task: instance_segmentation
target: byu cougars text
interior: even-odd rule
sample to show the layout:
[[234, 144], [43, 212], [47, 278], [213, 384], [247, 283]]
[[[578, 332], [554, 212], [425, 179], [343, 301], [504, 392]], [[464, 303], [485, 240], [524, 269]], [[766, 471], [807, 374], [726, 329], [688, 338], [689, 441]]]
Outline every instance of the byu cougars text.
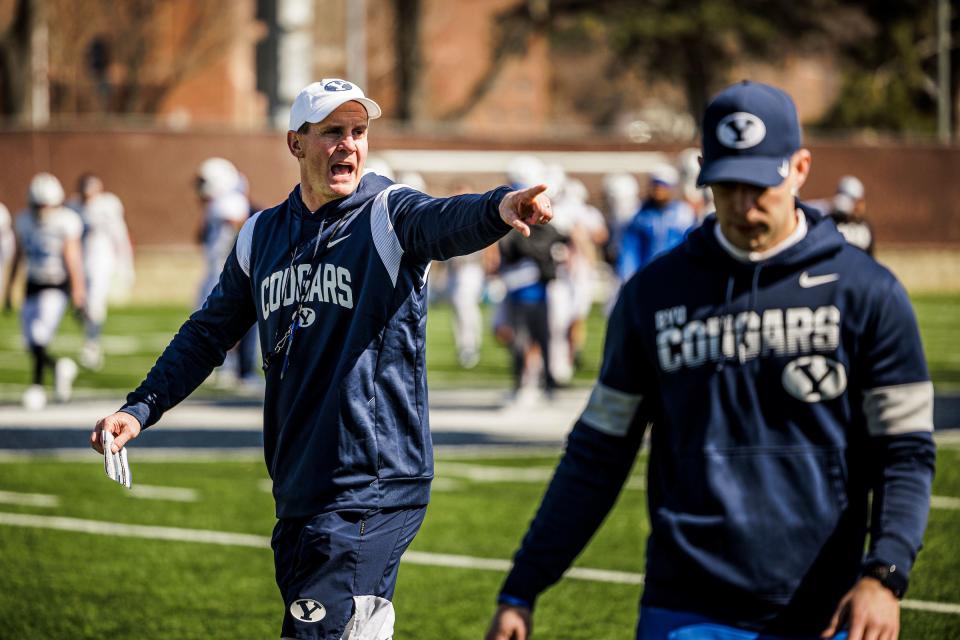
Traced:
[[[317, 265], [303, 264], [276, 271], [262, 279], [260, 286], [260, 300], [261, 316], [264, 320], [268, 319], [271, 313], [301, 302], [313, 304], [318, 302], [337, 305], [347, 309], [352, 309], [354, 296], [351, 286], [351, 274], [347, 268], [322, 263]], [[302, 298], [298, 300], [298, 292], [303, 292]]]

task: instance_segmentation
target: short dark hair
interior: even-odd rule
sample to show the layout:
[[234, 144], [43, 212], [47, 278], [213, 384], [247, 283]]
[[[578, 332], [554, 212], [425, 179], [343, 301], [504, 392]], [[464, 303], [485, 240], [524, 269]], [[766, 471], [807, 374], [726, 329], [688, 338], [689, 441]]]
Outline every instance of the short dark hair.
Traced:
[[100, 180], [99, 176], [91, 172], [85, 172], [79, 177], [78, 182], [78, 191], [82, 194], [86, 189], [87, 185], [94, 180]]
[[298, 134], [304, 134], [308, 132], [311, 123], [308, 122], [304, 122], [299, 128], [297, 131]]

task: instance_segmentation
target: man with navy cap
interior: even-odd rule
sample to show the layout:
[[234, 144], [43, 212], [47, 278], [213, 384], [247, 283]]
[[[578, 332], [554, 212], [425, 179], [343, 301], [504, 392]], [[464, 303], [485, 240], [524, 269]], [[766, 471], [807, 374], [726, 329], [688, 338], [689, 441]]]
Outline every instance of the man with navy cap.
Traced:
[[832, 221], [795, 199], [811, 168], [811, 153], [803, 148], [796, 110], [788, 94], [768, 85], [746, 82], [726, 88], [709, 103], [703, 121], [703, 156], [699, 184], [713, 188], [717, 210], [680, 245], [640, 270], [623, 288], [609, 322], [602, 370], [587, 406], [569, 436], [566, 450], [500, 593], [488, 640], [527, 639], [536, 597], [560, 577], [599, 526], [629, 474], [648, 424], [652, 425], [647, 484], [651, 528], [637, 635], [638, 639], [759, 639], [837, 637], [893, 640], [899, 634], [899, 604], [925, 531], [935, 456], [932, 434], [932, 390], [912, 309], [904, 289], [889, 271], [845, 241]]
[[[474, 252], [494, 243], [512, 229], [528, 237], [531, 225], [548, 223], [552, 215], [543, 184], [512, 191], [505, 186], [483, 194], [437, 199], [373, 173], [364, 174], [370, 120], [380, 117], [382, 109], [351, 82], [329, 78], [305, 87], [291, 107], [287, 147], [300, 166], [300, 181], [284, 202], [255, 214], [244, 224], [214, 290], [180, 330], [145, 379], [119, 411], [99, 421], [90, 437], [93, 448], [112, 455], [195, 389], [224, 359], [225, 353], [256, 323], [266, 370], [264, 445], [278, 517], [273, 537], [277, 582], [285, 604], [281, 636], [302, 639], [386, 640], [393, 636], [393, 595], [400, 558], [422, 523], [434, 473], [428, 417], [425, 356], [427, 277], [431, 262]], [[130, 486], [128, 472], [114, 477]]]

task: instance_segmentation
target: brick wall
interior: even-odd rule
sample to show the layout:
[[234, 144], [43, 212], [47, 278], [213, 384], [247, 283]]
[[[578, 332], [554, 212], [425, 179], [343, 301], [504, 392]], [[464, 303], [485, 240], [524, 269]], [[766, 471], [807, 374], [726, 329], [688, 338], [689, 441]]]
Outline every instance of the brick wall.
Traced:
[[[117, 193], [125, 203], [132, 236], [138, 245], [191, 244], [198, 228], [201, 211], [192, 189], [196, 168], [206, 157], [221, 156], [230, 159], [250, 178], [253, 200], [267, 207], [281, 201], [298, 180], [297, 164], [287, 151], [282, 133], [107, 131], [88, 130], [0, 133], [0, 158], [6, 158], [6, 169], [0, 173], [0, 199], [12, 212], [24, 207], [26, 187], [33, 173], [46, 169], [59, 176], [69, 194], [81, 172], [92, 171], [101, 175], [109, 189]], [[811, 177], [803, 192], [806, 199], [831, 195], [839, 175], [856, 174], [866, 185], [870, 220], [875, 224], [879, 244], [948, 247], [960, 248], [960, 147], [889, 145], [875, 146], [810, 143], [814, 159]], [[549, 150], [638, 151], [674, 151], [678, 148], [590, 141], [582, 143], [554, 143], [535, 138], [520, 140], [417, 138], [394, 134], [377, 124], [371, 139], [371, 153], [393, 149], [429, 148]], [[445, 187], [466, 176], [437, 174], [425, 177], [433, 187]], [[475, 187], [481, 188], [500, 180], [497, 175], [476, 176]], [[590, 188], [599, 186], [599, 174], [580, 175]]]

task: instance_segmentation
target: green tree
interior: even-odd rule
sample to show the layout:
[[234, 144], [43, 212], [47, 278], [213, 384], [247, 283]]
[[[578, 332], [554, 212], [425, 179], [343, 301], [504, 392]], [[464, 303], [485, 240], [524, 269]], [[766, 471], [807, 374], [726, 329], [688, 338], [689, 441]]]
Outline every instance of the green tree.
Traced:
[[[825, 128], [840, 129], [868, 128], [886, 131], [932, 133], [936, 130], [936, 3], [928, 0], [902, 0], [895, 2], [872, 1], [857, 2], [870, 24], [869, 32], [863, 37], [848, 41], [840, 49], [846, 61], [845, 80], [836, 104], [819, 125]], [[955, 108], [960, 75], [957, 35], [960, 18], [954, 10], [951, 33], [953, 33], [951, 103]]]
[[535, 30], [544, 30], [552, 35], [554, 46], [605, 47], [610, 53], [607, 77], [614, 82], [639, 69], [651, 80], [666, 80], [682, 83], [689, 112], [698, 119], [710, 96], [728, 83], [730, 72], [736, 64], [747, 59], [777, 60], [796, 49], [801, 40], [825, 33], [824, 16], [843, 9], [837, 0], [811, 0], [801, 3], [790, 0], [748, 0], [733, 3], [728, 0], [653, 0], [646, 2], [631, 0], [608, 0], [601, 2], [586, 0], [530, 0], [519, 3], [499, 16], [497, 27], [498, 37], [490, 72], [477, 86], [473, 99], [482, 94], [500, 68], [504, 59], [523, 51], [527, 36]]

